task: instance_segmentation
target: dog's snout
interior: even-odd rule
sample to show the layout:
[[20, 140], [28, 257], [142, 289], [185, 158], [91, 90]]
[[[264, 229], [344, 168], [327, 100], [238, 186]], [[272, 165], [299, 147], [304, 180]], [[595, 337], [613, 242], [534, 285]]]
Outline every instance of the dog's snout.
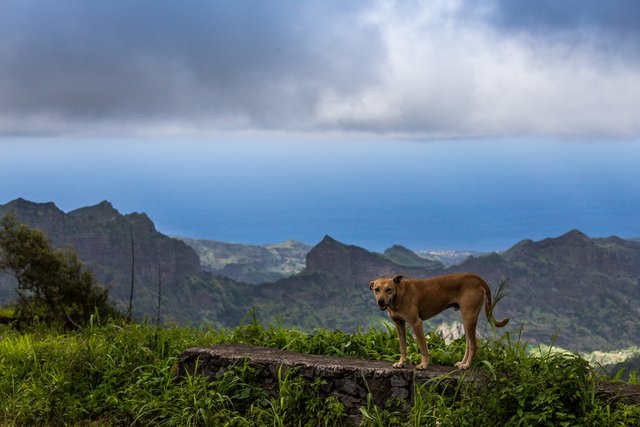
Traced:
[[378, 301], [377, 302], [380, 307], [385, 307], [386, 305], [386, 301], [385, 303], [384, 299], [378, 299]]

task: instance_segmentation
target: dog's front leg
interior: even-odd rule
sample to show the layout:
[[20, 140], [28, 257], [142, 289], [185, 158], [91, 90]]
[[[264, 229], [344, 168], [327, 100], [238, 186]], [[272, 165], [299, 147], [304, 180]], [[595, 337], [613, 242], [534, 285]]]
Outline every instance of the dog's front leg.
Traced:
[[399, 318], [395, 318], [391, 317], [392, 321], [394, 322], [399, 340], [400, 350], [400, 359], [397, 363], [393, 364], [393, 368], [403, 368], [406, 360], [407, 354], [406, 331], [406, 325], [404, 320]]
[[428, 350], [424, 333], [422, 322], [419, 318], [417, 321], [412, 322], [412, 328], [419, 345], [421, 356], [421, 363], [416, 366], [416, 369], [423, 370], [428, 368], [429, 360]]

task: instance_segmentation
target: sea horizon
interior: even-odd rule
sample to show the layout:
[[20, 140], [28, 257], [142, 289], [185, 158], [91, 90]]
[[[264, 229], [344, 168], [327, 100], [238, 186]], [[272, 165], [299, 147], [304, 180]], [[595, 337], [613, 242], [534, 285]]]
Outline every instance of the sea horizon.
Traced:
[[53, 202], [65, 212], [109, 200], [120, 213], [145, 212], [163, 234], [247, 244], [261, 244], [295, 240], [314, 245], [327, 234], [342, 242], [380, 252], [396, 243], [414, 250], [465, 250], [485, 252], [505, 250], [523, 239], [537, 240], [557, 236], [576, 228], [591, 237], [618, 236], [624, 238], [640, 237], [640, 169], [635, 166], [640, 156], [640, 144], [623, 141], [600, 141], [580, 142], [551, 139], [476, 139], [432, 141], [397, 139], [325, 139], [308, 143], [289, 136], [257, 141], [235, 137], [228, 139], [166, 139], [132, 140], [126, 139], [36, 138], [4, 139], [0, 144], [0, 200], [3, 204], [19, 197], [36, 202]]

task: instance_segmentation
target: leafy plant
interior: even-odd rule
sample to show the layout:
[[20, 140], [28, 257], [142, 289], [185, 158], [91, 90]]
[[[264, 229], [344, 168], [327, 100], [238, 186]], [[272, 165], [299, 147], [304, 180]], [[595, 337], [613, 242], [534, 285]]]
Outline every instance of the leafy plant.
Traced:
[[[340, 425], [348, 422], [342, 404], [334, 398], [322, 396], [322, 380], [309, 381], [297, 376], [295, 370], [280, 371], [276, 396], [265, 391], [251, 366], [244, 364], [231, 367], [217, 379], [208, 380], [200, 376], [189, 376], [177, 382], [170, 371], [181, 352], [188, 347], [230, 342], [266, 345], [310, 353], [344, 355], [366, 359], [392, 360], [397, 357], [397, 338], [391, 329], [376, 329], [349, 334], [326, 330], [304, 331], [284, 329], [277, 324], [266, 327], [251, 319], [241, 327], [229, 330], [170, 327], [164, 328], [96, 319], [91, 326], [74, 332], [36, 324], [22, 331], [0, 325], [0, 425], [134, 425], [189, 426], [220, 425], [246, 426], [261, 425]], [[618, 425], [623, 426], [640, 425], [640, 406], [603, 401], [594, 393], [594, 384], [600, 378], [580, 356], [546, 350], [531, 354], [527, 345], [507, 335], [490, 341], [481, 340], [472, 380], [459, 382], [443, 391], [446, 377], [415, 386], [413, 403], [391, 401], [379, 408], [370, 398], [361, 410], [361, 425], [438, 426], [495, 425]], [[430, 350], [444, 363], [455, 362], [465, 347], [462, 341], [448, 345], [430, 333]], [[477, 381], [478, 373], [486, 380]]]
[[116, 314], [108, 300], [108, 290], [98, 285], [91, 273], [82, 269], [82, 264], [76, 254], [70, 250], [60, 250], [52, 248], [43, 232], [28, 227], [18, 222], [14, 215], [7, 214], [0, 221], [0, 270], [9, 271], [14, 274], [18, 284], [17, 291], [19, 297], [14, 317], [21, 324], [29, 324], [36, 320], [52, 325], [57, 324], [69, 328], [78, 328], [87, 323], [92, 315], [97, 312], [104, 316]]

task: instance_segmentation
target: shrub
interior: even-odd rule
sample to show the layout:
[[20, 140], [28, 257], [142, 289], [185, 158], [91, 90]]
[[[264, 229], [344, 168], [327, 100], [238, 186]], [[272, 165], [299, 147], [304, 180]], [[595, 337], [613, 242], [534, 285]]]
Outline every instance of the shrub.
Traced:
[[[258, 343], [320, 354], [343, 354], [370, 359], [394, 360], [397, 356], [397, 338], [392, 330], [374, 330], [352, 334], [325, 330], [307, 331], [287, 330], [277, 326], [264, 327], [255, 321], [231, 330], [203, 330], [174, 327], [159, 329], [146, 324], [110, 323], [102, 325], [94, 324], [78, 331], [63, 331], [41, 326], [29, 328], [21, 332], [0, 325], [0, 425], [151, 425], [178, 426], [230, 425], [237, 426], [270, 425], [341, 425], [347, 422], [342, 405], [335, 399], [321, 397], [322, 381], [309, 383], [297, 377], [294, 369], [279, 375], [279, 397], [272, 397], [262, 389], [252, 368], [245, 364], [232, 367], [216, 380], [209, 381], [200, 376], [188, 377], [182, 381], [174, 381], [171, 370], [181, 352], [188, 347], [230, 342]], [[482, 340], [474, 369], [481, 372], [486, 382], [461, 381], [453, 393], [442, 393], [438, 379], [415, 388], [413, 406], [395, 401], [378, 408], [371, 399], [362, 409], [362, 425], [438, 426], [521, 425], [588, 425], [627, 426], [640, 425], [640, 406], [602, 401], [594, 394], [595, 373], [578, 355], [547, 352], [530, 355], [525, 344], [514, 342], [507, 336], [491, 341]], [[454, 363], [464, 342], [447, 345], [431, 337], [431, 351]]]
[[108, 299], [108, 290], [98, 285], [92, 274], [82, 269], [82, 264], [76, 254], [70, 250], [61, 250], [52, 248], [43, 232], [39, 230], [30, 228], [18, 222], [14, 215], [5, 215], [0, 222], [0, 270], [8, 271], [14, 274], [18, 284], [17, 289], [18, 298], [14, 318], [21, 324], [30, 324], [36, 319], [49, 325], [59, 325], [69, 328], [77, 328], [86, 324], [93, 314], [97, 314], [103, 317], [116, 315]]

